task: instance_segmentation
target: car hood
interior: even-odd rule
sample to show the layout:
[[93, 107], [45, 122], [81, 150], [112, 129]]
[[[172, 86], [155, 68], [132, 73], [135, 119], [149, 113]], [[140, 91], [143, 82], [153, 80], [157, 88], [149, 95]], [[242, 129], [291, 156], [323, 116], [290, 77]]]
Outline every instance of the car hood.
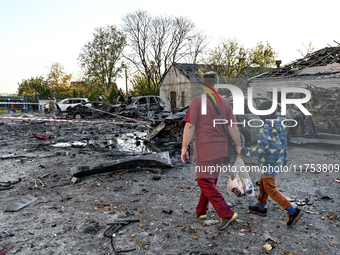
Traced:
[[179, 112], [171, 115], [164, 119], [169, 120], [174, 120], [183, 119], [185, 117], [186, 113], [187, 112]]

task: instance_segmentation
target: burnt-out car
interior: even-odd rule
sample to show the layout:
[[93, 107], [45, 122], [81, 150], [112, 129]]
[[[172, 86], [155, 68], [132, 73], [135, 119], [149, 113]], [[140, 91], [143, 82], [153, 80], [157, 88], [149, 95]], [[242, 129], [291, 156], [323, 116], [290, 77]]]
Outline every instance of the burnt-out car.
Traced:
[[152, 111], [153, 112], [158, 113], [164, 110], [165, 106], [165, 104], [161, 97], [154, 95], [152, 95], [148, 96], [132, 97], [132, 103], [130, 104], [122, 103], [124, 104], [119, 104], [115, 105], [116, 108], [119, 113], [124, 116], [136, 118], [139, 118], [143, 116], [147, 116], [148, 112]]
[[185, 123], [183, 120], [186, 114], [188, 108], [186, 108], [179, 112], [172, 114], [168, 116], [164, 119], [165, 126], [163, 130], [163, 135], [167, 135], [172, 138], [176, 138], [182, 135], [184, 129]]
[[156, 114], [153, 112], [149, 112], [148, 115], [148, 119], [152, 121], [157, 126], [147, 135], [146, 140], [150, 140], [154, 138], [155, 137], [166, 137], [175, 138], [180, 137], [183, 133], [184, 127], [186, 122], [184, 121], [183, 120], [189, 107], [188, 106], [176, 110], [178, 111], [172, 114], [166, 114], [166, 116], [161, 116], [161, 114]]
[[71, 106], [67, 108], [67, 116], [70, 118], [84, 119], [93, 118], [98, 118], [109, 117], [116, 111], [116, 107], [113, 105], [100, 101], [90, 101], [92, 102], [88, 102], [82, 103], [72, 107]]

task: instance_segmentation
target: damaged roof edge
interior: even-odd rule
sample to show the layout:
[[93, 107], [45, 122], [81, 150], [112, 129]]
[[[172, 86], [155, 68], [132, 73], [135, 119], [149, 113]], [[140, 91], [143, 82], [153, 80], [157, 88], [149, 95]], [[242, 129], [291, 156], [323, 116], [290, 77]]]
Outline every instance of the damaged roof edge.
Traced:
[[270, 71], [268, 71], [263, 73], [262, 73], [255, 76], [249, 78], [248, 81], [252, 80], [253, 79], [257, 78], [264, 75], [268, 74]]
[[[262, 78], [295, 77], [300, 75], [305, 70], [314, 67], [327, 66], [336, 64], [340, 66], [340, 45], [335, 47], [326, 47], [322, 49], [313, 52], [306, 55], [302, 58], [292, 61], [281, 67], [273, 69], [266, 74], [265, 77], [253, 77], [250, 79], [258, 78], [258, 79]], [[332, 67], [331, 70], [332, 70], [336, 67]]]

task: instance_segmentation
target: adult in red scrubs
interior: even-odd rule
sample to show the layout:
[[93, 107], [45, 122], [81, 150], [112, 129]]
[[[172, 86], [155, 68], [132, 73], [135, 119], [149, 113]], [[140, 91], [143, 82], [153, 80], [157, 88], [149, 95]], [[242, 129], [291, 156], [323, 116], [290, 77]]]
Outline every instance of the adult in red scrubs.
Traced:
[[216, 212], [221, 219], [221, 223], [217, 226], [220, 230], [226, 227], [237, 218], [237, 213], [230, 209], [216, 185], [217, 183], [220, 168], [225, 157], [229, 155], [228, 146], [228, 139], [223, 130], [222, 125], [214, 125], [214, 119], [220, 119], [213, 104], [214, 103], [223, 119], [229, 121], [225, 128], [228, 129], [230, 135], [234, 141], [237, 147], [241, 147], [239, 131], [236, 125], [230, 125], [232, 121], [234, 124], [236, 120], [233, 114], [231, 103], [226, 98], [218, 96], [214, 91], [214, 85], [218, 83], [218, 77], [216, 73], [212, 72], [208, 72], [203, 75], [202, 84], [203, 88], [206, 92], [208, 97], [213, 96], [215, 100], [206, 99], [206, 115], [202, 115], [202, 96], [194, 98], [190, 104], [188, 111], [184, 119], [186, 123], [184, 130], [183, 137], [181, 159], [184, 164], [189, 159], [188, 146], [191, 139], [194, 138], [194, 158], [196, 161], [196, 167], [197, 181], [201, 191], [199, 202], [196, 208], [196, 213], [198, 218], [205, 219], [208, 211], [209, 202], [212, 204]]

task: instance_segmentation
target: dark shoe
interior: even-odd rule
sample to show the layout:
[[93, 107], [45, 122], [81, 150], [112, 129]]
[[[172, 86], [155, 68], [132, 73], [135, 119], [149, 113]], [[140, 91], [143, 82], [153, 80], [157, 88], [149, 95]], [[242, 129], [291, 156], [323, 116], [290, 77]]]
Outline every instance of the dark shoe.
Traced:
[[290, 227], [291, 227], [296, 223], [297, 223], [300, 218], [302, 215], [302, 211], [300, 209], [296, 208], [295, 209], [295, 210], [293, 214], [288, 213], [289, 217], [289, 221], [287, 222], [287, 226]]
[[232, 222], [235, 220], [236, 220], [237, 216], [238, 216], [236, 212], [235, 212], [232, 217], [233, 218], [227, 219], [221, 219], [221, 223], [217, 225], [217, 227], [219, 230], [223, 230], [225, 228]]
[[253, 213], [257, 214], [261, 216], [266, 216], [267, 214], [267, 208], [262, 209], [262, 211], [257, 205], [255, 206], [249, 206], [249, 209], [251, 213]]

